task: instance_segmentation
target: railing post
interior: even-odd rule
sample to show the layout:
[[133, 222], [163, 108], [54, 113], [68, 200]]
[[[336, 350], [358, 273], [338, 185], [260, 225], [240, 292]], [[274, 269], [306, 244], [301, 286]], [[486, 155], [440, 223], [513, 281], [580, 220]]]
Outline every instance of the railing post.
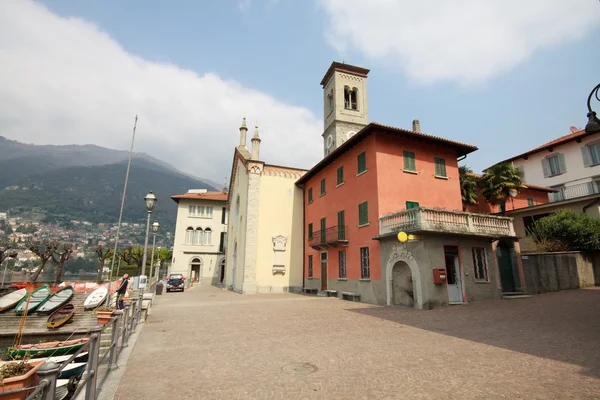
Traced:
[[113, 312], [114, 319], [113, 317], [112, 325], [111, 340], [108, 370], [110, 371], [119, 367], [116, 364], [116, 356], [118, 353], [119, 329], [119, 322], [123, 317], [123, 310], [117, 310]]
[[141, 322], [141, 318], [143, 305], [143, 295], [141, 294], [139, 295], [138, 304], [139, 302], [138, 310], [138, 314], [136, 324], [138, 324]]
[[98, 369], [98, 365], [102, 327], [98, 325], [95, 326], [90, 329], [91, 336], [90, 334], [89, 350], [87, 372], [88, 375], [86, 385], [85, 400], [96, 400], [96, 392]]
[[475, 231], [473, 221], [473, 217], [471, 214], [467, 214], [467, 224], [468, 232], [472, 233]]
[[421, 207], [417, 208], [415, 212], [416, 216], [416, 220], [417, 228], [422, 228], [423, 226], [423, 222], [424, 218], [423, 213], [426, 211], [421, 208], [419, 208]]
[[46, 363], [38, 369], [37, 373], [40, 378], [40, 384], [45, 384], [41, 395], [40, 400], [54, 400], [55, 396], [56, 386], [56, 382], [60, 366], [60, 365], [52, 361]]
[[122, 329], [121, 348], [126, 347], [128, 346], [127, 341], [128, 336], [127, 333], [129, 329], [128, 321], [129, 317], [129, 309], [130, 305], [129, 303], [124, 305], [123, 318]]
[[131, 301], [133, 301], [133, 304], [131, 308], [131, 318], [129, 331], [129, 335], [135, 331], [135, 325], [137, 306], [137, 299], [135, 299]]

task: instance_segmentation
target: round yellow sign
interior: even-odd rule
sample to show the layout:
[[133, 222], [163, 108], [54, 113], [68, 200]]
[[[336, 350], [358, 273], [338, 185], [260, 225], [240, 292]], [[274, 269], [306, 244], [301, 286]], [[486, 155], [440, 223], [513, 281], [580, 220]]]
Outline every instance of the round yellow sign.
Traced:
[[403, 243], [407, 241], [408, 239], [408, 235], [404, 232], [399, 232], [397, 236], [398, 240], [398, 241]]

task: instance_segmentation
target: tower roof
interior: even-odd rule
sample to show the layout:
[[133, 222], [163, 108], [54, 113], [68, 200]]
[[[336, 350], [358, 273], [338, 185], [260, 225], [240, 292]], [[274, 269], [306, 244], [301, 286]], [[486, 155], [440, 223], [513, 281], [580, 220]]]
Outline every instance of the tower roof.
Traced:
[[334, 61], [329, 68], [323, 78], [320, 84], [323, 86], [328, 82], [332, 74], [336, 71], [346, 72], [363, 77], [366, 77], [371, 70], [364, 68]]

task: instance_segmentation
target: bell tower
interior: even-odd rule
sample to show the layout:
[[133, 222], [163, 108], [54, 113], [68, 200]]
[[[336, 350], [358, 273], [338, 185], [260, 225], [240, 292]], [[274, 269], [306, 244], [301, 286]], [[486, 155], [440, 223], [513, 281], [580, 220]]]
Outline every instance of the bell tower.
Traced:
[[367, 81], [368, 69], [337, 62], [333, 62], [326, 73], [321, 82], [323, 88], [324, 110], [324, 130], [323, 134], [324, 156], [328, 155], [350, 137], [358, 132], [368, 124]]

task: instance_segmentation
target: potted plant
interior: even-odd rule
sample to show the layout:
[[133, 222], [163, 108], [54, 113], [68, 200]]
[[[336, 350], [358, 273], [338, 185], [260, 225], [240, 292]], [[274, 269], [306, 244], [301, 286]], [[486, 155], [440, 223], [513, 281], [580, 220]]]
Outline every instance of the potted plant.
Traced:
[[97, 318], [97, 322], [99, 325], [103, 325], [108, 323], [111, 321], [112, 315], [115, 310], [115, 307], [107, 307], [101, 306], [103, 307], [98, 307], [96, 310]]
[[5, 393], [21, 389], [32, 388], [39, 384], [39, 378], [36, 371], [46, 362], [44, 360], [40, 361], [27, 361], [27, 359], [10, 361], [0, 366], [0, 400], [24, 400], [31, 390], [24, 390], [20, 392], [12, 393]]

